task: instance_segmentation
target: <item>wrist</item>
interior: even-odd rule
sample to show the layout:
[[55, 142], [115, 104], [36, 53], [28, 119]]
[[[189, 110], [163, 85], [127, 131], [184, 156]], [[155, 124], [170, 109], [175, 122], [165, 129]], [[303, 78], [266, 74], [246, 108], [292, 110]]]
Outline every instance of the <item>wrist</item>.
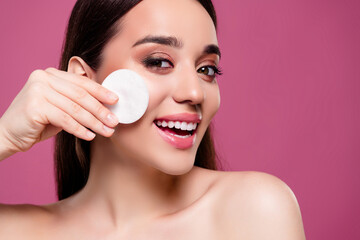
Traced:
[[16, 153], [16, 151], [12, 148], [7, 136], [6, 131], [1, 124], [1, 120], [0, 123], [0, 161], [1, 161], [7, 158]]

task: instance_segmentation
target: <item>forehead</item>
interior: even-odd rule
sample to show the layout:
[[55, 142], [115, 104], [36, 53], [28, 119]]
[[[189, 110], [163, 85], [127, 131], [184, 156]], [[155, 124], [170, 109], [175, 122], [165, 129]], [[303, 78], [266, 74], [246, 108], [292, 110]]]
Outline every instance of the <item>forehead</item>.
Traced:
[[150, 35], [170, 35], [178, 38], [186, 45], [191, 43], [212, 44], [217, 44], [216, 31], [212, 20], [210, 16], [201, 4], [195, 0], [145, 0], [141, 2], [127, 13], [122, 20], [120, 36], [121, 35], [132, 43], [136, 42], [140, 38]]

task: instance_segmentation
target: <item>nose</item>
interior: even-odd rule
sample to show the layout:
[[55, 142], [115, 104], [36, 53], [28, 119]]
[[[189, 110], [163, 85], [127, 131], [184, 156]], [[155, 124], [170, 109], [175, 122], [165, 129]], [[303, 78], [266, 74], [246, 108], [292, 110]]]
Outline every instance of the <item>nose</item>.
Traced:
[[182, 69], [178, 74], [173, 94], [173, 98], [176, 102], [181, 103], [189, 103], [193, 105], [201, 104], [204, 100], [206, 96], [205, 93], [202, 82], [203, 81], [200, 77], [199, 79], [198, 73], [193, 69], [189, 70]]

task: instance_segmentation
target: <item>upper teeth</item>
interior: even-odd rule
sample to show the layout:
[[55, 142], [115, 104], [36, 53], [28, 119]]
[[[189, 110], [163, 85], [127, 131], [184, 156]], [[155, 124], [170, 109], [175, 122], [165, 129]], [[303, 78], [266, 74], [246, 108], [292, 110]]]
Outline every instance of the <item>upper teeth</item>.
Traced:
[[156, 122], [157, 126], [164, 127], [172, 128], [175, 127], [177, 129], [185, 130], [190, 131], [195, 130], [197, 126], [197, 123], [191, 123], [176, 121], [161, 121], [159, 120]]

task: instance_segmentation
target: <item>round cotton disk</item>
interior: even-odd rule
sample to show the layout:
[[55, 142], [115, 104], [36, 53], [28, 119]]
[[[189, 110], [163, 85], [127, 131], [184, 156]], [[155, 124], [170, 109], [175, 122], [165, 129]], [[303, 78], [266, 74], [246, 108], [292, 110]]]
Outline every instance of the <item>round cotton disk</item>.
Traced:
[[133, 71], [126, 69], [122, 69], [115, 71], [106, 77], [102, 84], [104, 87], [117, 94], [119, 98], [118, 102], [114, 105], [106, 105], [119, 119], [119, 123], [128, 124], [135, 122], [142, 117], [146, 110], [148, 106], [149, 100], [149, 93], [145, 82], [140, 75]]

